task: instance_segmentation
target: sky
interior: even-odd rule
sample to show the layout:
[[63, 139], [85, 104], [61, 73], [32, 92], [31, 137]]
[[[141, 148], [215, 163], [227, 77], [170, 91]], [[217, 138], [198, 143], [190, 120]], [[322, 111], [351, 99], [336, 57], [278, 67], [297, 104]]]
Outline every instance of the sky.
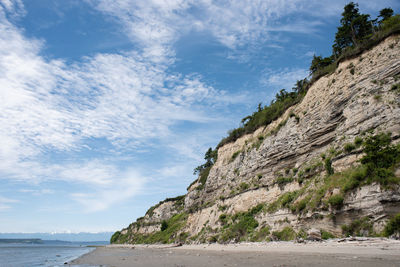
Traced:
[[[189, 0], [64, 0], [0, 0], [0, 233], [27, 232], [69, 233], [115, 231], [127, 226], [145, 213], [149, 207], [168, 197], [185, 194], [187, 186], [194, 180], [193, 169], [203, 163], [204, 154], [208, 147], [215, 147], [231, 128], [238, 127], [241, 119], [256, 110], [258, 103], [268, 104], [281, 88], [291, 89], [295, 81], [306, 77], [313, 54], [329, 56], [342, 10], [347, 1], [313, 0], [239, 0], [235, 1]], [[391, 6], [398, 14], [400, 3], [396, 0], [359, 0], [360, 11], [375, 16], [380, 9]]]

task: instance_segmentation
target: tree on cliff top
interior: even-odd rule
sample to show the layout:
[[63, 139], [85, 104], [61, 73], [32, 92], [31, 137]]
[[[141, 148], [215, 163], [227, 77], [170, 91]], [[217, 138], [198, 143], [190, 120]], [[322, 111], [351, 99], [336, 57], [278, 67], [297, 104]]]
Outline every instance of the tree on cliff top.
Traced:
[[378, 17], [382, 19], [379, 22], [380, 24], [384, 21], [393, 16], [394, 11], [392, 10], [394, 9], [389, 8], [385, 8], [381, 10], [380, 11], [379, 15]]
[[209, 168], [214, 164], [217, 159], [218, 154], [217, 150], [214, 150], [210, 147], [205, 154], [204, 158], [206, 161], [205, 163], [199, 166], [194, 169], [194, 174], [201, 174], [205, 169]]
[[338, 27], [338, 30], [335, 36], [335, 41], [333, 47], [333, 54], [337, 56], [341, 54], [344, 49], [348, 47], [354, 47], [359, 45], [359, 43], [372, 33], [373, 28], [373, 24], [369, 19], [370, 15], [366, 14], [359, 14], [358, 4], [351, 2], [345, 6], [343, 11], [341, 21], [340, 19], [341, 26]]

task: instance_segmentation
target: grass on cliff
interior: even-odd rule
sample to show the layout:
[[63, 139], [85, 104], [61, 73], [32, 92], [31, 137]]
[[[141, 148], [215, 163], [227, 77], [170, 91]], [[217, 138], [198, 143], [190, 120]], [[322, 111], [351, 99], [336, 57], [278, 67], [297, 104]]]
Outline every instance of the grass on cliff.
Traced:
[[187, 219], [188, 215], [185, 213], [180, 213], [173, 216], [168, 220], [163, 221], [164, 228], [159, 231], [149, 234], [132, 233], [131, 231], [124, 235], [117, 232], [113, 235], [111, 239], [111, 243], [123, 243], [148, 244], [161, 243], [165, 244], [168, 243], [172, 243], [178, 241], [184, 242], [187, 238], [187, 234], [183, 233], [178, 235], [178, 233], [186, 224]]
[[242, 126], [238, 128], [232, 130], [228, 132], [228, 136], [222, 139], [217, 146], [217, 148], [221, 147], [226, 144], [235, 141], [242, 136], [249, 133], [252, 133], [260, 127], [269, 125], [272, 122], [278, 118], [290, 107], [300, 102], [304, 96], [308, 87], [306, 78], [301, 85], [301, 87], [296, 90], [291, 92], [287, 92], [286, 90], [282, 90], [277, 94], [275, 99], [270, 104], [263, 107], [259, 106], [258, 110], [252, 114], [242, 119]]
[[273, 238], [277, 240], [284, 241], [288, 241], [293, 240], [295, 239], [297, 234], [296, 233], [293, 229], [292, 227], [288, 226], [279, 231], [274, 231], [272, 234]]
[[373, 231], [373, 222], [371, 222], [370, 218], [366, 217], [365, 217], [358, 219], [354, 220], [348, 225], [343, 225], [341, 226], [342, 230], [344, 236], [377, 236], [378, 234]]
[[388, 237], [394, 234], [400, 235], [400, 213], [399, 213], [394, 216], [394, 217], [390, 219], [384, 229], [383, 234], [384, 236]]
[[[221, 234], [218, 238], [218, 242], [225, 243], [232, 240], [237, 242], [249, 239], [255, 232], [255, 230], [259, 225], [258, 221], [253, 217], [258, 214], [263, 210], [264, 206], [263, 204], [259, 204], [246, 212], [240, 212], [230, 216], [231, 215], [221, 214], [219, 220], [222, 226]], [[262, 232], [258, 233], [256, 238], [260, 238], [269, 231], [266, 227]]]
[[161, 205], [167, 202], [175, 202], [174, 205], [174, 206], [178, 211], [183, 209], [185, 195], [181, 195], [173, 198], [166, 198], [165, 200], [161, 201], [157, 204], [149, 208], [145, 214], [152, 218], [154, 210], [160, 206]]

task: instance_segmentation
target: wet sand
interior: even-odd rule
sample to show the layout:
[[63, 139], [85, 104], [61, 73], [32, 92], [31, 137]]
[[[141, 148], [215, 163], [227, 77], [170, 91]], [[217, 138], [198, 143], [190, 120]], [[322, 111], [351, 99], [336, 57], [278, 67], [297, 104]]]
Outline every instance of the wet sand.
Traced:
[[291, 242], [247, 243], [223, 245], [218, 244], [204, 245], [187, 245], [179, 247], [160, 245], [147, 246], [143, 245], [114, 245], [102, 247], [71, 262], [71, 266], [76, 265], [90, 265], [119, 267], [142, 266], [155, 267], [163, 266], [167, 267], [228, 266], [244, 266], [248, 267], [257, 266], [353, 266], [369, 267], [400, 266], [400, 241], [376, 239], [341, 242], [336, 240], [325, 242], [312, 242], [304, 244], [298, 244]]

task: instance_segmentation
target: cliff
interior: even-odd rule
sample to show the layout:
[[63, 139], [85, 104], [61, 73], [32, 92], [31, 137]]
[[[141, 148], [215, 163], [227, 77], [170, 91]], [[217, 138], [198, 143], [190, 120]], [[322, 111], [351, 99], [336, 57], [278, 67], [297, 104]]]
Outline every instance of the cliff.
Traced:
[[[398, 157], [383, 167], [368, 161], [368, 142], [389, 140], [390, 144], [385, 144], [386, 152], [378, 151], [384, 158], [387, 152], [399, 151], [400, 123], [400, 38], [398, 34], [387, 38], [379, 44], [355, 58], [340, 62], [334, 73], [322, 77], [314, 82], [301, 102], [291, 107], [279, 118], [272, 123], [219, 148], [218, 157], [205, 180], [198, 180], [189, 186], [187, 194], [173, 199], [168, 199], [151, 208], [146, 214], [128, 227], [114, 234], [112, 243], [198, 242], [261, 241], [275, 239], [288, 240], [296, 238], [324, 238], [347, 235], [376, 235], [382, 232], [389, 219], [400, 211], [400, 188], [398, 183], [400, 175]], [[390, 138], [380, 133], [391, 133]]]

